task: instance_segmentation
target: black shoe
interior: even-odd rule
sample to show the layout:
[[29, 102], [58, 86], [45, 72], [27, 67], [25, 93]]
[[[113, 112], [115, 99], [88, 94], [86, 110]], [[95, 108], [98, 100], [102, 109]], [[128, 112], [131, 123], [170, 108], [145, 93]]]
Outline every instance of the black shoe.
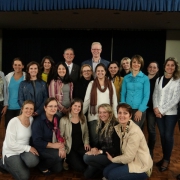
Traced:
[[169, 161], [165, 161], [165, 159], [162, 164], [159, 168], [159, 171], [162, 172], [166, 171], [167, 170], [169, 165]]
[[175, 179], [180, 180], [180, 174], [175, 177], [177, 178]]
[[156, 167], [157, 165], [158, 167], [162, 165], [164, 160], [162, 159], [156, 163]]
[[44, 175], [48, 175], [52, 174], [50, 170], [46, 171], [45, 172], [43, 171], [40, 172]]

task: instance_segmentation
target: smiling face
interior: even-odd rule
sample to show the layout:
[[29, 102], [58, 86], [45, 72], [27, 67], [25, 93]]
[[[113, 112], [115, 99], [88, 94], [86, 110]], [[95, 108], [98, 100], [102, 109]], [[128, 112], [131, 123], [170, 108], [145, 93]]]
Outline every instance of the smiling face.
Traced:
[[65, 60], [65, 61], [67, 64], [71, 64], [75, 56], [74, 53], [71, 49], [67, 49], [64, 53], [63, 56]]
[[141, 65], [142, 64], [135, 59], [133, 59], [132, 62], [132, 70], [135, 71], [140, 71]]
[[130, 113], [128, 112], [126, 108], [119, 107], [121, 108], [118, 109], [118, 119], [119, 123], [123, 125], [124, 126], [126, 126], [128, 122], [131, 118], [132, 117]]
[[112, 77], [114, 77], [117, 73], [119, 69], [119, 68], [116, 63], [112, 64], [111, 64], [108, 69]]
[[93, 44], [91, 47], [91, 52], [93, 57], [96, 58], [100, 58], [100, 55], [102, 51], [102, 48], [100, 44]]
[[101, 107], [98, 109], [98, 113], [99, 119], [105, 123], [107, 122], [110, 116], [109, 113], [105, 108]]
[[15, 60], [13, 64], [13, 68], [16, 73], [21, 73], [23, 68], [24, 68], [24, 66], [21, 61], [17, 60]]
[[106, 71], [105, 70], [103, 66], [98, 66], [96, 69], [96, 76], [98, 79], [102, 79], [105, 78]]
[[130, 61], [126, 60], [123, 60], [122, 65], [123, 69], [126, 70], [130, 70]]
[[49, 59], [45, 59], [44, 61], [43, 68], [44, 66], [44, 70], [50, 70], [52, 65], [51, 64], [50, 60]]
[[60, 77], [64, 77], [66, 74], [66, 69], [61, 63], [58, 67], [57, 72]]
[[158, 68], [157, 64], [155, 63], [150, 63], [147, 69], [148, 73], [148, 75], [155, 76], [157, 73], [159, 69]]
[[29, 68], [28, 74], [29, 73], [31, 78], [37, 77], [38, 71], [38, 66], [36, 64], [32, 64]]
[[71, 113], [75, 114], [79, 114], [81, 110], [81, 103], [79, 102], [75, 102], [71, 107]]
[[168, 61], [165, 66], [165, 72], [169, 74], [172, 74], [172, 76], [175, 71], [175, 65], [174, 61]]
[[88, 66], [84, 66], [82, 70], [82, 74], [83, 76], [86, 80], [90, 80], [92, 75], [92, 71], [90, 67]]
[[22, 115], [28, 118], [31, 116], [32, 116], [32, 115], [34, 111], [34, 105], [32, 104], [26, 104], [22, 107], [21, 112], [22, 110]]
[[48, 106], [44, 106], [44, 110], [45, 110], [47, 116], [52, 116], [56, 114], [58, 106], [57, 107], [57, 102], [54, 100], [50, 101], [47, 105]]

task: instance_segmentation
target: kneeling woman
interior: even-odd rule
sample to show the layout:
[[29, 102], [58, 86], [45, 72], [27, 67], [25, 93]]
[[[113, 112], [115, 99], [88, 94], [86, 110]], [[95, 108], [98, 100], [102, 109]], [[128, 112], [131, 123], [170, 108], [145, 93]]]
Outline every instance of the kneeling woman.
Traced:
[[151, 174], [153, 164], [146, 141], [146, 140], [143, 133], [139, 127], [131, 120], [132, 116], [132, 109], [128, 104], [122, 103], [123, 104], [119, 104], [117, 108], [118, 114], [119, 125], [115, 126], [116, 133], [117, 133], [121, 140], [121, 145], [122, 155], [114, 157], [112, 157], [107, 151], [107, 156], [108, 158], [112, 163], [105, 168], [103, 173], [106, 179], [111, 180], [119, 180], [117, 179], [125, 180], [129, 179], [138, 180], [144, 180], [148, 178]]
[[118, 124], [118, 123], [113, 113], [113, 111], [112, 107], [108, 104], [102, 104], [98, 106], [98, 122], [96, 130], [97, 130], [98, 138], [98, 142], [95, 147], [90, 150], [92, 151], [87, 152], [84, 156], [84, 160], [87, 165], [88, 163], [88, 167], [84, 174], [85, 178], [92, 178], [100, 173], [102, 173], [103, 169], [109, 164], [111, 163], [107, 157], [105, 152], [109, 152], [113, 157], [119, 155], [120, 153], [120, 140], [118, 136], [115, 131], [114, 126]]
[[61, 134], [64, 138], [65, 137], [67, 157], [67, 161], [70, 166], [76, 171], [84, 172], [86, 167], [86, 166], [83, 160], [83, 155], [85, 154], [87, 150], [90, 150], [89, 139], [88, 129], [87, 125], [86, 118], [83, 114], [82, 109], [83, 111], [83, 103], [81, 99], [77, 98], [75, 98], [72, 102], [70, 106], [70, 111], [67, 116], [62, 117], [60, 121], [60, 126]]
[[32, 140], [34, 147], [38, 150], [40, 159], [40, 162], [38, 166], [39, 170], [44, 174], [49, 174], [52, 172], [60, 172], [62, 169], [62, 159], [66, 157], [66, 155], [64, 147], [64, 139], [60, 136], [58, 116], [56, 115], [57, 109], [57, 102], [55, 98], [48, 98], [45, 103], [44, 107], [45, 113], [43, 113], [35, 119], [35, 120], [32, 126]]
[[31, 167], [35, 167], [39, 162], [38, 153], [35, 148], [34, 148], [29, 145], [29, 141], [31, 136], [31, 125], [33, 121], [32, 115], [34, 111], [34, 104], [32, 101], [28, 100], [23, 103], [23, 105], [21, 109], [22, 114], [10, 120], [6, 130], [6, 134], [2, 149], [3, 161], [3, 163], [1, 159], [0, 164], [0, 169], [1, 171], [5, 170], [9, 171], [16, 180], [28, 180], [30, 176], [30, 173], [29, 168]]

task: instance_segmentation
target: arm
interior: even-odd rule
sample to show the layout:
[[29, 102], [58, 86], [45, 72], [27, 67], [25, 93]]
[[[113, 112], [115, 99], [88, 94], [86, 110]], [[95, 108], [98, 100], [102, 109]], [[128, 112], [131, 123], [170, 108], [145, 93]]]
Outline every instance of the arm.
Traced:
[[158, 88], [159, 84], [158, 86], [159, 78], [157, 78], [155, 85], [155, 86], [152, 98], [153, 102], [153, 108], [157, 108], [158, 106]]
[[84, 116], [85, 117], [84, 128], [84, 145], [89, 145], [89, 133], [87, 123], [86, 117]]
[[113, 105], [112, 104], [113, 108], [114, 114], [117, 119], [117, 99], [116, 90], [114, 85], [112, 82], [113, 91], [113, 95], [112, 99]]
[[119, 103], [125, 103], [126, 96], [127, 86], [126, 82], [126, 78], [125, 77], [122, 83], [121, 97], [121, 102]]
[[22, 106], [22, 105], [25, 100], [24, 93], [24, 88], [23, 90], [24, 86], [24, 82], [26, 81], [22, 81], [20, 84], [18, 92], [18, 103], [21, 108]]

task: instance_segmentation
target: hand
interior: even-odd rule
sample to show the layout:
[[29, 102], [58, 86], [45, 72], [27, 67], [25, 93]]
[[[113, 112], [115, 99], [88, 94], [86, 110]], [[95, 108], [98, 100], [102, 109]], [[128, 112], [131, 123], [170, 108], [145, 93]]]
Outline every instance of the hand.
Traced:
[[134, 115], [134, 121], [140, 121], [142, 116], [142, 112], [138, 110]]
[[91, 149], [90, 145], [84, 145], [84, 147], [86, 151], [91, 150]]
[[5, 115], [7, 110], [7, 106], [4, 106], [1, 112], [1, 116], [4, 116]]
[[156, 114], [154, 115], [158, 118], [162, 118], [162, 114], [158, 113], [160, 114]]
[[37, 151], [34, 147], [31, 147], [29, 151], [30, 152], [35, 155], [39, 156], [38, 152]]
[[66, 152], [64, 148], [60, 148], [59, 151], [59, 157], [63, 158], [61, 159], [66, 158]]
[[107, 152], [106, 151], [107, 157], [112, 163], [112, 159], [113, 159], [111, 155]]
[[64, 148], [64, 144], [59, 142], [55, 142], [57, 143], [53, 143], [53, 148], [56, 149]]
[[32, 115], [33, 117], [38, 115], [37, 111], [36, 113], [35, 111]]
[[155, 114], [161, 114], [161, 113], [157, 107], [153, 109]]
[[99, 153], [99, 152], [98, 148], [91, 148], [91, 151], [93, 155], [98, 155]]

